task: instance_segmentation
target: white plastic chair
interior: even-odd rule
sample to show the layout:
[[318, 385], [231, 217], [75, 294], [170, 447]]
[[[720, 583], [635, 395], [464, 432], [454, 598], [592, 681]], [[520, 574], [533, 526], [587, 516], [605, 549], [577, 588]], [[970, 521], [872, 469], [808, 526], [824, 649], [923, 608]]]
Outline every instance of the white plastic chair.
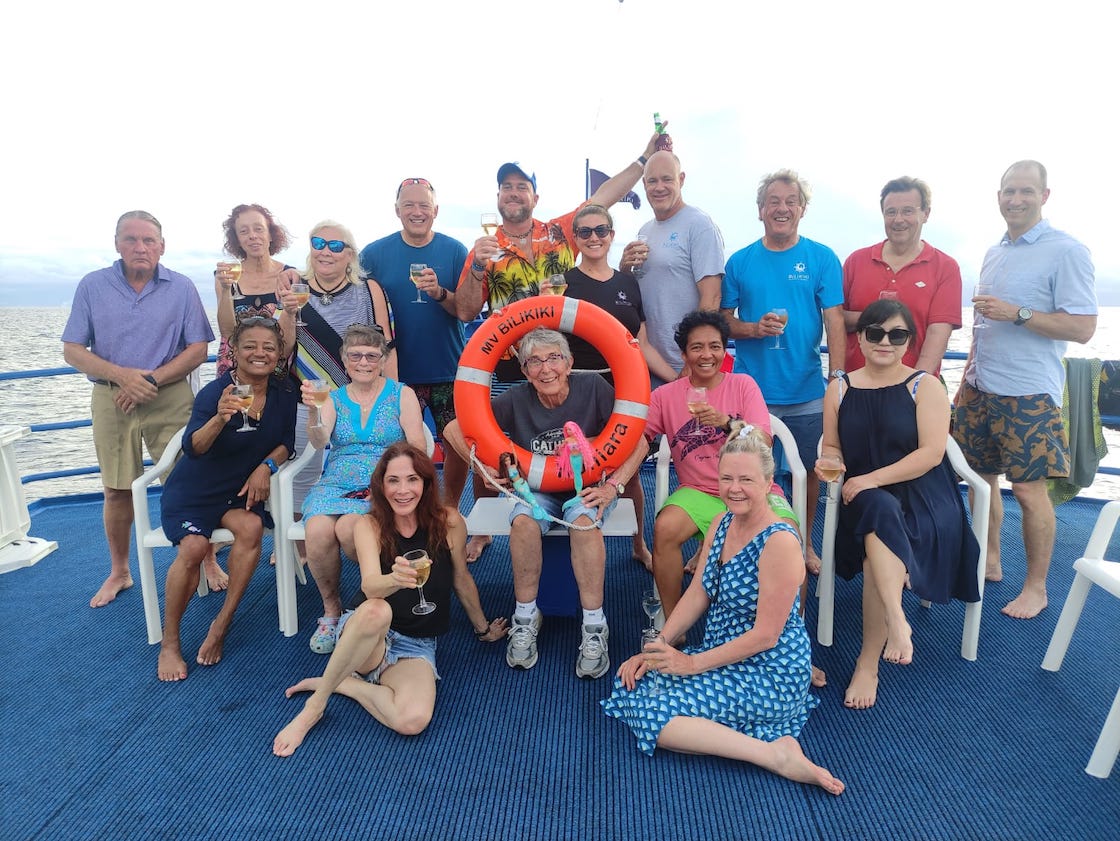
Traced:
[[[960, 478], [967, 484], [971, 492], [970, 506], [973, 532], [979, 544], [980, 551], [976, 570], [980, 600], [966, 605], [962, 634], [961, 657], [974, 662], [977, 657], [986, 561], [990, 495], [991, 491], [988, 483], [970, 468], [955, 440], [949, 434], [947, 438], [946, 451], [951, 465]], [[822, 538], [821, 567], [818, 583], [818, 642], [822, 645], [831, 646], [833, 638], [835, 581], [835, 534], [839, 518], [841, 481], [830, 484]], [[922, 599], [921, 606], [929, 608], [931, 603]]]
[[[172, 547], [159, 524], [153, 526], [149, 509], [148, 488], [169, 471], [181, 450], [185, 426], [171, 438], [160, 460], [132, 483], [135, 534], [145, 619], [149, 645], [162, 641], [162, 625], [158, 591], [154, 571], [153, 548]], [[290, 580], [293, 574], [283, 563], [278, 552], [276, 566], [279, 628], [287, 636], [295, 635], [295, 592]], [[212, 534], [210, 540], [213, 544], [233, 542], [234, 536], [228, 529], [218, 528]], [[289, 468], [286, 464], [271, 480], [269, 509], [276, 510], [271, 501], [277, 498], [278, 481]], [[204, 572], [200, 570], [199, 584], [197, 590], [199, 597], [209, 593]]]
[[[795, 440], [792, 433], [782, 420], [770, 414], [769, 420], [773, 439], [781, 441], [792, 476], [792, 492], [793, 498], [790, 502], [798, 518], [800, 536], [804, 546], [806, 539], [806, 470], [800, 459]], [[656, 459], [655, 488], [655, 512], [660, 510], [669, 494], [669, 474], [671, 463], [671, 453], [666, 436], [662, 436]]]
[[[298, 562], [295, 543], [305, 539], [305, 525], [303, 520], [296, 520], [293, 489], [294, 478], [311, 459], [316, 450], [309, 442], [303, 452], [294, 460], [288, 463], [277, 475], [275, 496], [276, 504], [273, 516], [276, 528], [274, 539], [274, 550], [276, 554], [278, 574], [281, 563], [292, 572], [285, 579], [292, 591], [291, 598], [291, 634], [286, 629], [285, 636], [295, 635], [298, 624], [294, 586], [295, 578], [302, 584], [306, 584], [306, 574], [303, 565]], [[426, 453], [430, 456], [434, 453], [435, 442], [431, 431], [427, 424], [423, 423]]]
[[[1113, 501], [1102, 507], [1083, 557], [1076, 560], [1073, 565], [1076, 574], [1042, 663], [1042, 668], [1051, 671], [1059, 670], [1082, 612], [1089, 591], [1093, 583], [1120, 599], [1120, 563], [1103, 559], [1120, 516], [1120, 501]], [[1099, 778], [1108, 778], [1120, 751], [1120, 691], [1113, 702], [1086, 768], [1086, 773]]]

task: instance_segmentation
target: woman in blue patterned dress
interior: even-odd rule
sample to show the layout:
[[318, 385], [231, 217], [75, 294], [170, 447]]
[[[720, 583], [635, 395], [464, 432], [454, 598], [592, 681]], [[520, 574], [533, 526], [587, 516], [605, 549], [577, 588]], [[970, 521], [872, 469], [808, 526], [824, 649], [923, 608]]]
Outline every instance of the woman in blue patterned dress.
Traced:
[[[315, 425], [316, 411], [309, 412], [307, 431], [310, 442], [318, 449], [331, 445], [324, 471], [303, 502], [308, 563], [323, 600], [323, 613], [309, 643], [315, 653], [331, 653], [337, 638], [337, 623], [342, 611], [339, 584], [341, 569], [340, 547], [351, 558], [355, 558], [354, 526], [369, 509], [370, 479], [380, 456], [391, 443], [403, 439], [423, 450], [425, 446], [420, 405], [412, 389], [382, 375], [388, 350], [385, 336], [374, 328], [355, 324], [345, 332], [340, 352], [350, 384], [331, 392], [330, 398], [319, 410], [322, 426]], [[317, 406], [309, 380], [302, 383], [303, 402], [309, 406]]]
[[[792, 780], [818, 785], [833, 794], [841, 794], [845, 784], [805, 756], [796, 738], [819, 700], [810, 695], [810, 642], [798, 609], [798, 593], [805, 570], [797, 530], [775, 517], [766, 500], [774, 472], [773, 454], [759, 433], [746, 431], [725, 444], [719, 461], [719, 492], [729, 512], [712, 524], [705, 539], [700, 566], [689, 587], [666, 622], [662, 636], [620, 666], [612, 695], [602, 703], [607, 715], [622, 719], [632, 730], [643, 753], [652, 754], [656, 746], [683, 753], [707, 754], [749, 762]], [[707, 612], [705, 635], [701, 646], [677, 650], [664, 641], [680, 637]]]

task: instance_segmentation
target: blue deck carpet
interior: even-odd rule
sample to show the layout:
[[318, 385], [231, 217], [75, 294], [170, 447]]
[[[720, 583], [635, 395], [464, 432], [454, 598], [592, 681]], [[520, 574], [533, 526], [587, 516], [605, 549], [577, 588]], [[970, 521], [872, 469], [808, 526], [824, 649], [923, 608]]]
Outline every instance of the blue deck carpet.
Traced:
[[[504, 646], [477, 643], [460, 608], [438, 654], [442, 674], [434, 721], [421, 736], [406, 738], [387, 731], [349, 699], [333, 698], [326, 716], [293, 758], [277, 759], [270, 752], [273, 736], [301, 707], [283, 696], [284, 687], [321, 671], [326, 661], [306, 646], [320, 607], [313, 584], [299, 588], [300, 634], [290, 639], [278, 634], [273, 573], [263, 560], [227, 639], [224, 661], [212, 669], [193, 666], [186, 682], [168, 686], [155, 679], [157, 648], [146, 645], [139, 585], [96, 612], [86, 605], [108, 570], [99, 504], [48, 506], [35, 514], [32, 534], [57, 540], [61, 549], [34, 567], [0, 576], [0, 839], [216, 838], [221, 839], [617, 839], [648, 836], [666, 839], [1115, 839], [1120, 821], [1120, 768], [1105, 782], [1082, 771], [1120, 681], [1119, 601], [1094, 590], [1061, 672], [1043, 672], [1039, 665], [1097, 510], [1077, 500], [1059, 509], [1059, 540], [1051, 575], [1051, 605], [1037, 621], [1016, 622], [998, 614], [1024, 573], [1021, 552], [1004, 551], [1006, 582], [987, 587], [978, 661], [959, 659], [963, 608], [957, 604], [926, 609], [906, 598], [916, 646], [914, 665], [882, 668], [878, 705], [865, 712], [846, 711], [840, 702], [858, 648], [860, 581], [837, 583], [836, 645], [814, 650], [830, 681], [800, 740], [808, 754], [848, 783], [839, 799], [737, 762], [659, 752], [651, 759], [638, 752], [625, 726], [602, 715], [597, 702], [609, 692], [610, 680], [580, 681], [574, 675], [578, 621], [548, 619], [540, 636], [540, 663], [529, 672], [511, 671], [503, 661]], [[644, 619], [638, 598], [651, 579], [629, 556], [629, 542], [615, 539], [609, 545], [606, 606], [614, 664], [634, 651]], [[473, 568], [487, 613], [509, 615], [513, 607], [506, 540], [499, 538]], [[184, 623], [184, 650], [190, 662], [223, 596], [191, 601]], [[1009, 500], [1004, 545], [1019, 545], [1018, 508]], [[159, 586], [173, 553], [156, 550]], [[347, 593], [358, 586], [352, 564], [343, 577]]]

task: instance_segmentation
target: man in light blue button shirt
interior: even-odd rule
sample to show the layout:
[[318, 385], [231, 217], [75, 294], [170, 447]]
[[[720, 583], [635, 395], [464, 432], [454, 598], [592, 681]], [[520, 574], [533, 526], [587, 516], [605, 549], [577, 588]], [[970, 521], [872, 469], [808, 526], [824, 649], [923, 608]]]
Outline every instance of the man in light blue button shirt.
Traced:
[[1000, 549], [1001, 501], [998, 476], [1005, 473], [1021, 508], [1028, 572], [1021, 593], [1001, 610], [1005, 615], [1021, 619], [1031, 619], [1047, 606], [1046, 579], [1055, 538], [1056, 520], [1045, 480], [1069, 475], [1068, 444], [1060, 413], [1065, 372], [1062, 363], [1068, 341], [1087, 342], [1094, 334], [1097, 321], [1094, 270], [1088, 249], [1068, 234], [1052, 228], [1041, 212], [1050, 194], [1045, 166], [1034, 160], [1013, 163], [1003, 175], [998, 196], [1000, 211], [1007, 223], [1007, 234], [986, 254], [975, 298], [975, 328], [965, 372], [955, 402], [954, 434], [970, 465], [990, 483], [991, 498], [986, 579], [1001, 581]]

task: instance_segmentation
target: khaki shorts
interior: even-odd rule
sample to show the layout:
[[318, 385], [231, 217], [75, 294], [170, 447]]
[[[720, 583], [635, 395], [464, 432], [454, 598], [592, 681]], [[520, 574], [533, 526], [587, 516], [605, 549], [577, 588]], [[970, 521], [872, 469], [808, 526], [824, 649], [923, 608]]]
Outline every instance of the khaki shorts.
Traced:
[[104, 486], [111, 489], [128, 490], [134, 480], [143, 473], [143, 444], [146, 446], [153, 461], [158, 461], [175, 432], [185, 426], [190, 417], [194, 396], [187, 380], [182, 380], [161, 388], [156, 398], [149, 403], [136, 407], [129, 415], [122, 412], [114, 401], [119, 391], [119, 386], [94, 383], [91, 402], [95, 448]]

